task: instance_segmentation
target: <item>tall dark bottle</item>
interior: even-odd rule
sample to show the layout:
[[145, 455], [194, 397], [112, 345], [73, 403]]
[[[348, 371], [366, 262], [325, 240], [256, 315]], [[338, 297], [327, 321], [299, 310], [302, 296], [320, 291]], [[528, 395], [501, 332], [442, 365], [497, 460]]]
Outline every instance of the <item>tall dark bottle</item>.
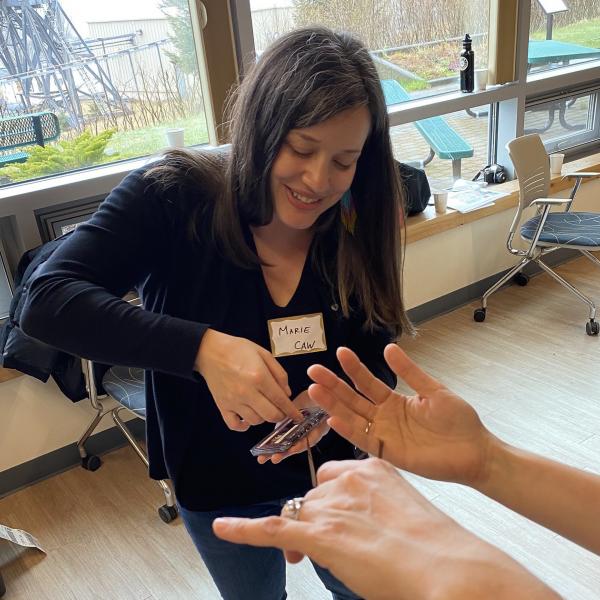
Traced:
[[462, 43], [464, 48], [460, 54], [459, 66], [460, 70], [460, 88], [462, 92], [468, 93], [474, 91], [474, 53], [472, 49], [472, 41], [468, 33], [467, 33]]

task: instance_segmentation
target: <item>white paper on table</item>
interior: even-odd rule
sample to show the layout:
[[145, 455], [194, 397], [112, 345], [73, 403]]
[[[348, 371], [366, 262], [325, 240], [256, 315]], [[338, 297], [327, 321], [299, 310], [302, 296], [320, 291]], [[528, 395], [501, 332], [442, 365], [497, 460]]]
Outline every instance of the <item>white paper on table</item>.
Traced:
[[504, 196], [510, 195], [506, 192], [495, 192], [487, 189], [486, 185], [481, 182], [472, 182], [460, 179], [454, 182], [454, 185], [448, 191], [448, 206], [463, 213], [488, 206], [493, 205], [496, 200]]

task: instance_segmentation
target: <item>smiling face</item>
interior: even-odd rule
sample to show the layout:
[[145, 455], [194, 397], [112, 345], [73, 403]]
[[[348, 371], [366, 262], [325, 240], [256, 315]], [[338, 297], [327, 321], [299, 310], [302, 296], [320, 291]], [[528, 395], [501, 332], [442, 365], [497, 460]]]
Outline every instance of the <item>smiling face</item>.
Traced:
[[273, 202], [273, 226], [282, 226], [291, 230], [306, 230], [314, 225], [319, 216], [339, 201], [343, 194], [350, 188], [356, 169], [357, 162], [370, 130], [371, 118], [367, 106], [361, 106], [345, 110], [316, 125], [299, 129], [292, 129], [285, 138], [272, 166], [271, 175], [271, 195]]

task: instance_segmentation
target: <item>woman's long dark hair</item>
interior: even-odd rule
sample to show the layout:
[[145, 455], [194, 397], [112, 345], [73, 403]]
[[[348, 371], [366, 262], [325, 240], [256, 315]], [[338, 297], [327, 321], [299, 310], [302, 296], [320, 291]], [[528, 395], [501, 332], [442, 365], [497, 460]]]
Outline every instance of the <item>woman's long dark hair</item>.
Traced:
[[[241, 223], [257, 226], [268, 225], [273, 215], [270, 180], [272, 165], [289, 130], [316, 125], [347, 109], [365, 105], [371, 114], [371, 129], [358, 162], [351, 189], [357, 217], [354, 233], [348, 232], [341, 223], [339, 203], [320, 216], [317, 223], [314, 258], [321, 274], [336, 289], [344, 316], [348, 316], [353, 309], [364, 312], [366, 327], [387, 326], [397, 333], [413, 331], [404, 309], [401, 292], [403, 193], [391, 148], [387, 110], [377, 71], [367, 49], [351, 35], [332, 31], [321, 26], [295, 30], [282, 36], [266, 50], [231, 98], [229, 126], [231, 145], [230, 157], [225, 163], [204, 153], [177, 152], [149, 173], [166, 182], [182, 169], [215, 192], [213, 231], [215, 239], [224, 254], [236, 263], [245, 267], [256, 267], [260, 261], [248, 244]], [[336, 269], [324, 250], [331, 240], [337, 240]]]

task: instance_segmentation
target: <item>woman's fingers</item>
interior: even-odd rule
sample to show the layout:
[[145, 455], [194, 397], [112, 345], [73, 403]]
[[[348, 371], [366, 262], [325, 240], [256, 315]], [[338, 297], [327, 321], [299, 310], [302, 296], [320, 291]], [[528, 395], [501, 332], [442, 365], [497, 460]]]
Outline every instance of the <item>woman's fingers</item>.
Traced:
[[376, 404], [384, 402], [392, 391], [389, 387], [371, 373], [354, 352], [348, 348], [340, 347], [336, 353], [337, 358], [344, 371], [352, 381], [358, 391]]
[[266, 396], [257, 391], [250, 401], [247, 405], [265, 421], [272, 423], [278, 423], [286, 418], [286, 416], [282, 410], [272, 404], [270, 400]]
[[314, 545], [312, 527], [309, 523], [297, 521], [282, 517], [272, 517], [254, 519], [236, 518], [220, 518], [213, 520], [213, 531], [220, 538], [230, 542], [248, 544], [261, 547], [277, 547], [287, 550], [293, 551], [292, 558], [303, 556], [303, 548], [308, 548]]
[[[319, 485], [338, 478], [341, 474], [348, 472], [353, 472], [366, 461], [360, 460], [344, 460], [340, 461], [329, 461], [323, 464], [317, 471], [317, 480]], [[310, 493], [314, 495], [311, 491]]]
[[259, 387], [259, 391], [275, 406], [284, 413], [284, 415], [296, 421], [302, 418], [300, 411], [292, 402], [289, 397], [291, 394], [287, 379], [287, 374], [275, 358], [268, 352], [261, 348], [259, 351], [266, 368], [267, 372]]
[[[318, 392], [321, 398], [321, 394], [327, 392], [332, 401], [345, 404], [353, 412], [369, 420], [373, 419], [377, 408], [370, 401], [359, 394], [354, 390], [344, 381], [328, 369], [320, 365], [314, 365], [309, 368], [307, 372], [309, 376], [320, 387]], [[312, 384], [309, 388], [309, 395], [312, 398], [311, 392]], [[314, 400], [320, 404], [319, 400]]]
[[259, 347], [259, 351], [266, 365], [274, 378], [287, 396], [290, 396], [292, 392], [288, 382], [288, 376], [286, 371], [272, 354], [264, 348]]
[[260, 465], [270, 461], [275, 465], [281, 462], [287, 457], [307, 451], [307, 440], [311, 448], [315, 445], [329, 432], [330, 428], [326, 422], [324, 422], [312, 430], [307, 436], [302, 438], [286, 451], [282, 453], [276, 453], [269, 455], [261, 455], [256, 458]]
[[238, 410], [239, 417], [246, 423], [253, 426], [258, 425], [265, 422], [265, 419], [260, 416], [252, 407], [245, 405], [241, 405]]
[[342, 399], [328, 388], [319, 384], [311, 384], [308, 389], [309, 397], [320, 406], [331, 416], [335, 416], [353, 425], [359, 426], [362, 424], [364, 429], [367, 421], [375, 419], [376, 407], [367, 400], [352, 392], [356, 398], [356, 403]]
[[241, 420], [238, 414], [232, 411], [226, 410], [221, 412], [222, 416], [228, 428], [234, 431], [243, 432], [248, 430], [251, 424]]
[[409, 357], [397, 344], [388, 344], [384, 350], [384, 357], [388, 365], [394, 372], [399, 377], [415, 391], [422, 396], [427, 396], [444, 387], [441, 383], [426, 373], [414, 362]]

